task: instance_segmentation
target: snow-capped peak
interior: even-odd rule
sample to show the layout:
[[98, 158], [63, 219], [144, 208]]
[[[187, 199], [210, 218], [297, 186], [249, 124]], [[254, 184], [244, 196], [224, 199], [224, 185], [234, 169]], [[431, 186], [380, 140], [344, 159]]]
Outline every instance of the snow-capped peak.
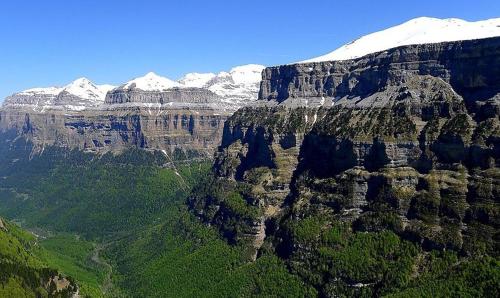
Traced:
[[176, 87], [182, 87], [179, 83], [164, 77], [159, 76], [153, 72], [148, 72], [145, 76], [134, 79], [119, 87], [122, 89], [139, 89], [145, 91], [162, 91], [170, 89]]
[[[116, 88], [110, 85], [97, 85], [85, 78], [80, 78], [63, 87], [37, 88], [31, 89], [12, 95], [6, 99], [3, 106], [29, 106], [36, 110], [63, 109], [76, 111], [84, 110], [90, 107], [97, 107], [104, 103], [106, 95], [109, 91], [118, 93], [131, 91], [160, 92], [167, 91], [174, 88], [201, 88], [210, 90], [217, 95], [221, 107], [231, 109], [243, 106], [257, 99], [262, 71], [265, 67], [261, 65], [251, 64], [235, 67], [228, 72], [212, 73], [189, 73], [177, 82], [150, 72], [141, 77], [136, 78]], [[142, 100], [149, 104], [146, 94]]]
[[212, 86], [222, 82], [223, 81], [238, 85], [254, 85], [259, 83], [261, 79], [261, 75], [262, 71], [265, 67], [261, 65], [253, 64], [246, 65], [238, 66], [233, 68], [228, 72], [223, 71], [217, 74], [211, 73], [188, 73], [177, 82], [186, 87], [210, 88]]
[[78, 86], [82, 88], [84, 88], [93, 85], [93, 83], [88, 79], [84, 77], [82, 77], [75, 80], [69, 84], [68, 83], [67, 87]]
[[500, 18], [496, 18], [482, 21], [472, 22], [454, 18], [442, 19], [427, 17], [416, 18], [394, 27], [367, 35], [349, 43], [328, 54], [311, 59], [299, 62], [303, 63], [355, 59], [368, 54], [386, 50], [392, 48], [408, 45], [434, 43], [477, 39], [500, 36]]
[[61, 91], [67, 92], [72, 95], [76, 96], [80, 98], [95, 101], [104, 101], [105, 96], [108, 91], [115, 87], [114, 86], [108, 85], [96, 85], [86, 78], [81, 78], [77, 79], [64, 87]]
[[43, 111], [47, 109], [63, 109], [77, 111], [83, 110], [89, 107], [94, 107], [103, 103], [107, 92], [115, 87], [111, 85], [96, 85], [86, 78], [79, 78], [63, 87], [34, 88], [19, 92], [7, 97], [2, 106], [27, 106], [32, 108], [37, 111]]
[[57, 87], [35, 88], [28, 89], [17, 93], [18, 95], [37, 96], [50, 96], [55, 97], [62, 93], [63, 91], [80, 98], [85, 99], [99, 101], [103, 101], [105, 96], [107, 92], [115, 87], [115, 86], [104, 84], [106, 85], [96, 85], [86, 78], [82, 77], [75, 80], [67, 85], [63, 87]]

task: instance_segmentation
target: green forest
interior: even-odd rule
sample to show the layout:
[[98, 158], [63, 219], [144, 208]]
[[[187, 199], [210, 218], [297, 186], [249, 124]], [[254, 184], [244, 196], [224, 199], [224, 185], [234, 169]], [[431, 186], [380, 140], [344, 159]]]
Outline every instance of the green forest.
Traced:
[[[160, 166], [165, 162], [164, 157], [142, 151], [127, 152], [118, 156], [105, 155], [99, 158], [76, 151], [63, 153], [55, 149], [30, 159], [20, 160], [8, 166], [3, 168], [0, 175], [6, 177], [0, 184], [0, 213], [4, 218], [13, 219], [24, 227], [45, 235], [39, 243], [43, 249], [38, 254], [39, 258], [77, 281], [80, 287], [80, 294], [90, 297], [145, 297], [240, 296], [263, 294], [287, 296], [315, 296], [314, 289], [289, 272], [284, 262], [275, 256], [266, 256], [251, 264], [246, 262], [245, 248], [232, 246], [222, 239], [215, 230], [202, 224], [188, 211], [185, 202], [197, 181], [201, 181], [209, 174], [210, 166], [208, 162], [179, 163], [173, 168]], [[96, 250], [99, 254], [100, 262], [95, 261]]]

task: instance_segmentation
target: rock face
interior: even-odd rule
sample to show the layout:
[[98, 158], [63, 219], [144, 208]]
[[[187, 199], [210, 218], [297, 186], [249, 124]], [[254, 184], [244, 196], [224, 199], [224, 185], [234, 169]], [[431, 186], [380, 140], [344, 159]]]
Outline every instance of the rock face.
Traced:
[[[380, 92], [390, 86], [398, 86], [409, 78], [416, 76], [433, 76], [450, 85], [464, 100], [470, 112], [478, 112], [486, 102], [498, 110], [498, 94], [500, 90], [500, 70], [496, 67], [491, 67], [500, 64], [500, 59], [498, 52], [500, 45], [500, 38], [489, 38], [489, 39], [406, 46], [392, 49], [353, 60], [288, 65], [268, 68], [264, 71], [259, 96], [260, 100], [275, 101], [281, 103], [285, 101], [291, 102], [299, 100], [313, 102], [319, 102], [323, 99], [330, 99], [337, 103], [355, 103], [359, 106], [358, 101], [363, 100], [361, 104], [374, 104], [387, 105], [380, 98], [374, 103], [375, 98], [369, 96]], [[489, 110], [493, 108], [489, 106], [484, 110]]]
[[99, 153], [111, 151], [118, 152], [132, 147], [155, 150], [164, 150], [169, 153], [179, 153], [204, 157], [211, 156], [213, 149], [221, 138], [223, 123], [228, 114], [222, 114], [211, 109], [199, 109], [195, 110], [178, 108], [174, 109], [129, 107], [116, 108], [112, 110], [84, 111], [71, 113], [53, 110], [49, 112], [39, 113], [27, 112], [23, 110], [4, 110], [0, 112], [0, 125], [4, 132], [13, 131], [19, 136], [25, 137], [33, 143], [37, 152], [50, 145]]
[[[161, 150], [165, 153], [190, 157], [212, 157], [214, 148], [218, 145], [222, 136], [223, 121], [238, 108], [256, 101], [262, 66], [251, 65], [234, 68], [231, 72], [214, 75], [202, 82], [193, 83], [193, 75], [189, 75], [183, 80], [176, 82], [151, 73], [114, 88], [107, 85], [98, 86], [85, 79], [79, 79], [64, 88], [37, 88], [14, 94], [6, 99], [0, 111], [0, 132], [18, 135], [32, 142], [37, 152], [50, 145], [99, 153], [111, 151], [116, 152], [132, 147], [136, 147], [151, 150]], [[259, 70], [259, 80], [254, 76]]]
[[142, 103], [149, 104], [160, 104], [162, 105], [171, 103], [172, 104], [213, 104], [215, 105], [220, 103], [218, 96], [209, 90], [200, 88], [175, 88], [160, 92], [156, 91], [128, 90], [118, 89], [111, 90], [106, 97], [105, 103], [108, 104]]
[[7, 231], [7, 229], [4, 224], [2, 218], [0, 218], [0, 230]]
[[[249, 107], [241, 109], [226, 121], [221, 145], [216, 154], [214, 173], [218, 184], [231, 185], [231, 195], [222, 196], [216, 193], [194, 196], [189, 203], [194, 212], [205, 221], [216, 225], [230, 241], [249, 243], [252, 250], [250, 256], [254, 258], [262, 251], [273, 250], [290, 260], [294, 271], [307, 277], [307, 264], [316, 263], [313, 254], [320, 232], [339, 222], [345, 223], [350, 230], [359, 232], [390, 230], [426, 249], [453, 250], [467, 255], [485, 253], [498, 255], [498, 238], [500, 183], [500, 37], [481, 40], [401, 47], [354, 60], [290, 65], [267, 68], [264, 72], [259, 97], [268, 107]], [[312, 281], [326, 296], [333, 295], [323, 286], [330, 281]], [[317, 226], [318, 235], [307, 234], [307, 242], [303, 236], [303, 229]], [[363, 280], [343, 280], [347, 287], [354, 287]]]

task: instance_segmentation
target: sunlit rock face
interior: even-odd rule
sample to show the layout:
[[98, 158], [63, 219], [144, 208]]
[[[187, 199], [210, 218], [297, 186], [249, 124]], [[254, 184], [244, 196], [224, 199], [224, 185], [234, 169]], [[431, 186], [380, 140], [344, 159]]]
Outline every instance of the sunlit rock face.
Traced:
[[314, 248], [315, 241], [301, 242], [294, 227], [321, 217], [324, 229], [335, 221], [345, 222], [355, 231], [377, 231], [388, 229], [429, 249], [452, 249], [467, 254], [475, 250], [476, 237], [480, 237], [491, 254], [499, 242], [495, 239], [496, 209], [500, 192], [500, 38], [400, 47], [353, 60], [316, 62], [265, 68], [259, 97], [264, 106], [242, 108], [225, 122], [221, 145], [218, 149], [214, 163], [214, 173], [219, 183], [238, 186], [247, 208], [232, 208], [233, 204], [213, 195], [192, 198], [189, 205], [200, 218], [219, 227], [223, 235], [232, 241], [251, 241], [255, 257], [270, 245], [286, 257], [303, 261]]

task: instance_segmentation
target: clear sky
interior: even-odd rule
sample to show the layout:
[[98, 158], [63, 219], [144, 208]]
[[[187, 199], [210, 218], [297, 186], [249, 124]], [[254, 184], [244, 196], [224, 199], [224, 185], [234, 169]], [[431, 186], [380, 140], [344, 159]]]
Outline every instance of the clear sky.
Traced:
[[175, 80], [187, 72], [216, 72], [229, 69], [234, 66], [251, 63], [274, 65], [298, 61], [327, 53], [360, 36], [396, 25], [415, 17], [426, 16], [443, 18], [456, 17], [472, 21], [496, 17], [500, 17], [500, 1], [464, 0], [367, 1], [287, 0], [205, 1], [183, 0], [179, 1], [129, 0], [3, 0], [0, 7], [0, 102], [7, 95], [27, 88], [66, 84], [75, 79], [84, 76], [97, 83], [119, 84], [152, 71]]

